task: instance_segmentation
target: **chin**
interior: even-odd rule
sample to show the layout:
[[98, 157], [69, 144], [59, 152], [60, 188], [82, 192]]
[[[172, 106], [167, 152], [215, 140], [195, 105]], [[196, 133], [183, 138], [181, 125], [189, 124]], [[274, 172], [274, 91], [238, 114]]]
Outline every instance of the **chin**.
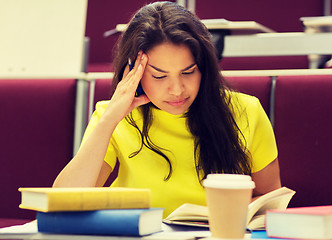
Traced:
[[173, 115], [180, 115], [186, 113], [189, 108], [189, 106], [173, 107], [170, 106], [166, 104], [167, 105], [161, 104], [159, 106], [155, 104], [153, 104], [154, 106], [160, 110], [161, 110]]
[[176, 115], [180, 115], [185, 113], [188, 109], [189, 108], [184, 108], [186, 109], [163, 109], [163, 111], [165, 111], [169, 113], [169, 114]]

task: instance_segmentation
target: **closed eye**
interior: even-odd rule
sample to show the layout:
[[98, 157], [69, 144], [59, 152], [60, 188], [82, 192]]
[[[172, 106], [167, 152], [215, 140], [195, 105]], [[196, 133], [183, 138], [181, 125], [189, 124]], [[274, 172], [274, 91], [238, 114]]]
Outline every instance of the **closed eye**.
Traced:
[[166, 77], [166, 75], [160, 76], [156, 76], [152, 75], [153, 78], [158, 79], [162, 79]]
[[195, 68], [191, 71], [181, 73], [185, 75], [193, 74], [194, 73], [196, 68]]

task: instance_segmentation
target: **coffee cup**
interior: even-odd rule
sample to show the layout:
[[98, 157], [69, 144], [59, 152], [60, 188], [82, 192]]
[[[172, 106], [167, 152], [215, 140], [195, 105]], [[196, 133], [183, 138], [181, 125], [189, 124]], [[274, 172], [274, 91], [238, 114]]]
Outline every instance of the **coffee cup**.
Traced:
[[231, 239], [243, 239], [244, 237], [247, 222], [248, 206], [251, 200], [252, 195], [252, 191], [255, 185], [250, 176], [238, 174], [209, 174], [203, 182], [203, 185], [205, 189], [209, 216], [209, 224], [212, 238]]

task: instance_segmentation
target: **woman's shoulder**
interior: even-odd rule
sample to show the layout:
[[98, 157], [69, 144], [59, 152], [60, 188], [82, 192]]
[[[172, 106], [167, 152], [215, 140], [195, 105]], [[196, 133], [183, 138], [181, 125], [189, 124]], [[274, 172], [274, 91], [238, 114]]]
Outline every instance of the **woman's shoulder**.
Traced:
[[255, 108], [260, 105], [260, 102], [258, 98], [254, 96], [238, 92], [233, 91], [229, 91], [230, 101], [232, 105], [242, 109], [251, 108]]

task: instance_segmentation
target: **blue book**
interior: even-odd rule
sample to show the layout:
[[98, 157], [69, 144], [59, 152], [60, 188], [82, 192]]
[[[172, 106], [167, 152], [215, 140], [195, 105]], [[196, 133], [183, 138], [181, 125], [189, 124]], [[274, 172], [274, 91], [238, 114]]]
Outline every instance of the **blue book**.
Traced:
[[130, 236], [141, 236], [150, 234], [161, 231], [163, 214], [163, 208], [150, 208], [148, 209], [117, 209], [107, 210], [60, 212], [37, 212], [37, 217], [38, 231], [46, 233], [63, 234], [96, 235]]

